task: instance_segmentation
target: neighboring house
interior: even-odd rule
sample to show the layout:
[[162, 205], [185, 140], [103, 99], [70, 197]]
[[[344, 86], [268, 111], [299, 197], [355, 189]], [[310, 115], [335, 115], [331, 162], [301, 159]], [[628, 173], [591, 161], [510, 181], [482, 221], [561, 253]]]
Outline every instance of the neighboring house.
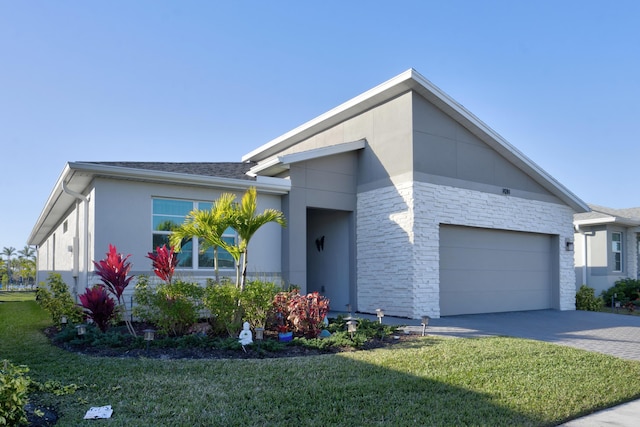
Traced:
[[[98, 259], [112, 242], [141, 266], [155, 242], [154, 235], [161, 233], [153, 219], [156, 200], [212, 201], [221, 190], [241, 191], [248, 185], [257, 185], [261, 207], [276, 207], [284, 212], [289, 225], [284, 230], [273, 224], [250, 249], [250, 271], [282, 277], [284, 282], [299, 285], [303, 292], [318, 291], [330, 298], [332, 310], [343, 311], [348, 303], [356, 311], [371, 313], [381, 307], [389, 315], [413, 318], [474, 313], [543, 309], [571, 310], [575, 308], [575, 277], [573, 261], [573, 213], [588, 212], [588, 206], [490, 128], [414, 70], [409, 70], [245, 155], [237, 166], [244, 173], [217, 180], [217, 170], [208, 170], [205, 176], [189, 169], [180, 173], [147, 170], [149, 165], [81, 163], [67, 165], [28, 242], [39, 246], [39, 271], [68, 270], [78, 277], [77, 290], [83, 289], [93, 266], [81, 259]], [[73, 236], [89, 236], [85, 246], [61, 242], [65, 220], [72, 226], [80, 224]], [[187, 271], [194, 275], [212, 275], [211, 269], [193, 264]], [[89, 247], [87, 253], [72, 263], [73, 247]], [[64, 193], [63, 182], [73, 191]]]
[[575, 237], [575, 257], [576, 283], [577, 287], [585, 284], [595, 289], [597, 295], [615, 284], [617, 280], [624, 278], [638, 279], [639, 265], [638, 258], [639, 254], [640, 218], [640, 208], [622, 209], [613, 209], [595, 205], [589, 205], [591, 212], [574, 215]]

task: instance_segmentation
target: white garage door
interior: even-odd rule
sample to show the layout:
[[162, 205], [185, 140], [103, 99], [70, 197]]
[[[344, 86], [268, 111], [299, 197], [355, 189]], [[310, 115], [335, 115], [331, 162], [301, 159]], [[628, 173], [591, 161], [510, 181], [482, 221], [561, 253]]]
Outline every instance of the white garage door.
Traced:
[[442, 316], [451, 315], [544, 309], [552, 308], [552, 294], [553, 284], [552, 239], [549, 235], [467, 227], [441, 225], [440, 230], [440, 308]]

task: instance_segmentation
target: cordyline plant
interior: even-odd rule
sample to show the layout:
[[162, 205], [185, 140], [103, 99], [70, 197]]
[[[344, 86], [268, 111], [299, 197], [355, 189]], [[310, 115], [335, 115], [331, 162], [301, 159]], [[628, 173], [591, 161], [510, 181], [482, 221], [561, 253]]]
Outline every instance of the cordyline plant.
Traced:
[[87, 317], [93, 320], [98, 327], [102, 332], [106, 332], [112, 319], [114, 318], [116, 314], [114, 301], [109, 295], [103, 286], [98, 285], [91, 288], [87, 288], [84, 294], [80, 294], [79, 297], [81, 304]]
[[178, 258], [173, 246], [169, 248], [164, 245], [157, 247], [155, 252], [149, 252], [146, 257], [152, 260], [152, 266], [156, 275], [168, 284], [171, 284], [172, 278], [176, 267], [178, 263]]
[[[101, 278], [102, 284], [106, 290], [116, 297], [116, 299], [126, 314], [126, 305], [123, 296], [124, 291], [133, 277], [128, 275], [131, 269], [131, 265], [128, 259], [131, 255], [124, 256], [118, 252], [115, 246], [109, 244], [109, 251], [104, 259], [94, 263], [96, 274]], [[127, 328], [132, 335], [136, 336], [136, 333], [129, 319], [125, 316], [124, 320]]]

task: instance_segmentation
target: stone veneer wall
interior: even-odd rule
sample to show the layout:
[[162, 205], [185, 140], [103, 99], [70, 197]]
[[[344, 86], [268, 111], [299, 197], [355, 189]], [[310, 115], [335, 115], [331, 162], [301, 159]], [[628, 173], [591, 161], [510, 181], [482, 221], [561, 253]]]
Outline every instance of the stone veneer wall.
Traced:
[[408, 182], [395, 186], [359, 193], [357, 199], [356, 251], [357, 263], [357, 294], [359, 311], [373, 313], [376, 308], [383, 308], [386, 314], [417, 319], [426, 314], [434, 318], [440, 317], [439, 296], [439, 225], [446, 224], [542, 233], [559, 236], [559, 297], [561, 310], [575, 310], [575, 277], [573, 252], [565, 249], [566, 239], [573, 240], [573, 210], [568, 206], [421, 182]]

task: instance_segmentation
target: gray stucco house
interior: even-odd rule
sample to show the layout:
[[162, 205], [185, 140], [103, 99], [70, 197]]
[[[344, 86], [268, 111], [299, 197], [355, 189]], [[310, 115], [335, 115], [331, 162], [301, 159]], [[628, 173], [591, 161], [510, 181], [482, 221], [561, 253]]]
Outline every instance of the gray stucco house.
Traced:
[[[379, 307], [390, 315], [414, 318], [488, 312], [542, 309], [570, 310], [575, 308], [574, 236], [573, 215], [589, 211], [587, 205], [489, 127], [414, 70], [409, 70], [244, 155], [238, 164], [70, 163], [65, 167], [28, 241], [38, 247], [40, 281], [49, 270], [61, 271], [74, 280], [77, 292], [93, 281], [91, 260], [101, 258], [110, 242], [118, 246], [142, 272], [151, 268], [144, 255], [166, 236], [160, 224], [170, 218], [179, 219], [187, 207], [206, 207], [222, 192], [242, 193], [249, 185], [257, 186], [260, 208], [273, 207], [283, 211], [289, 223], [285, 230], [271, 223], [251, 242], [250, 272], [301, 286], [303, 291], [318, 291], [330, 298], [332, 310], [343, 310], [348, 303], [357, 311], [372, 313]], [[213, 276], [207, 261], [194, 252], [190, 260], [183, 260], [182, 274], [197, 278]]]
[[640, 208], [615, 209], [594, 205], [589, 205], [591, 211], [586, 213], [579, 213], [574, 216], [575, 236], [576, 287], [585, 284], [595, 289], [597, 295], [614, 285], [616, 281], [625, 278], [638, 279], [639, 262], [638, 264], [640, 237]]

